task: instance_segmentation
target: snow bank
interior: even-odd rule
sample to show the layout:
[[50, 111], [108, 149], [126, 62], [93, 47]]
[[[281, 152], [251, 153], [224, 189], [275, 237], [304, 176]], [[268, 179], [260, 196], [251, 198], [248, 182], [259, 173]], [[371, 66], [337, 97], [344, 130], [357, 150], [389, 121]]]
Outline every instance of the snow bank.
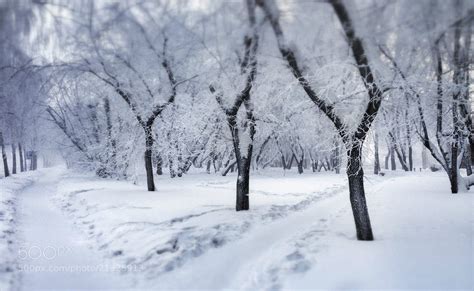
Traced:
[[16, 248], [14, 234], [15, 236], [16, 222], [17, 194], [24, 188], [32, 184], [39, 175], [39, 171], [35, 171], [31, 172], [26, 172], [18, 174], [5, 178], [0, 178], [0, 290], [8, 290], [14, 287], [17, 282], [18, 276], [16, 270]]

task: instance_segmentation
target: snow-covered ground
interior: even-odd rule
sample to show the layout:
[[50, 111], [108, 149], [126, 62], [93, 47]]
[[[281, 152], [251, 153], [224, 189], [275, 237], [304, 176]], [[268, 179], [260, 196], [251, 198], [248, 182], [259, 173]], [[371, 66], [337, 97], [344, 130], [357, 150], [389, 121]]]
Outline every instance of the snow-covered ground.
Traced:
[[344, 175], [306, 173], [302, 175], [272, 171], [254, 175], [251, 186], [251, 211], [238, 213], [233, 210], [235, 177], [224, 177], [202, 174], [192, 174], [180, 179], [159, 178], [157, 182], [158, 192], [152, 193], [145, 191], [142, 186], [135, 186], [125, 182], [116, 182], [73, 176], [62, 179], [59, 187], [58, 202], [104, 256], [129, 270], [128, 275], [136, 279], [139, 287], [184, 288], [454, 288], [472, 288], [472, 248], [473, 194], [450, 195], [444, 173], [415, 173], [391, 175], [383, 177], [368, 176], [366, 180], [369, 208], [371, 212], [376, 242], [360, 242], [356, 241]]
[[21, 173], [11, 177], [5, 178], [0, 178], [0, 290], [8, 290], [8, 288], [17, 286], [18, 278], [16, 254], [18, 249], [18, 244], [16, 244], [17, 217], [18, 199], [19, 191], [32, 184], [37, 177], [41, 174], [38, 170], [34, 172], [29, 172]]
[[17, 255], [17, 261], [21, 276], [21, 290], [67, 290], [90, 289], [115, 289], [128, 287], [132, 284], [127, 282], [119, 274], [112, 264], [108, 263], [103, 259], [101, 254], [92, 249], [85, 236], [81, 234], [63, 214], [59, 207], [54, 204], [52, 198], [56, 192], [58, 183], [64, 171], [60, 168], [46, 169], [41, 179], [21, 193], [18, 214], [19, 227], [18, 236], [19, 243]]
[[[376, 240], [372, 242], [356, 241], [345, 176], [331, 173], [301, 174], [273, 170], [254, 174], [251, 181], [251, 211], [235, 213], [235, 178], [195, 173], [179, 178], [159, 177], [156, 182], [158, 192], [146, 192], [143, 185], [137, 186], [127, 182], [112, 181], [55, 169], [49, 171], [34, 185], [21, 193], [20, 230], [24, 250], [36, 246], [46, 252], [42, 257], [20, 261], [20, 266], [29, 267], [31, 272], [23, 272], [24, 291], [35, 288], [100, 288], [221, 289], [373, 289], [473, 289], [473, 210], [474, 199], [472, 192], [454, 195], [450, 194], [447, 179], [443, 173], [390, 173], [384, 177], [368, 175], [366, 179], [368, 202]], [[80, 266], [77, 270], [43, 271], [50, 266]]]

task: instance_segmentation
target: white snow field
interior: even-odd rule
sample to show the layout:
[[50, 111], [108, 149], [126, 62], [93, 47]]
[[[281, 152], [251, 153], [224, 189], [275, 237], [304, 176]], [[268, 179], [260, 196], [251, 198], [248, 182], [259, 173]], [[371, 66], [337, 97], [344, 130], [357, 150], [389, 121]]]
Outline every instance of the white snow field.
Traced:
[[36, 183], [18, 194], [20, 207], [18, 213], [20, 245], [18, 255], [23, 290], [136, 289], [335, 289], [473, 289], [473, 207], [474, 201], [473, 192], [451, 195], [444, 173], [388, 173], [385, 177], [367, 175], [366, 184], [368, 204], [375, 236], [373, 243], [356, 241], [345, 176], [328, 173], [306, 173], [302, 175], [274, 170], [254, 173], [251, 182], [251, 211], [235, 213], [235, 176], [224, 177], [197, 173], [174, 179], [164, 176], [156, 180], [157, 192], [147, 192], [142, 185], [102, 179], [54, 168], [44, 171]]

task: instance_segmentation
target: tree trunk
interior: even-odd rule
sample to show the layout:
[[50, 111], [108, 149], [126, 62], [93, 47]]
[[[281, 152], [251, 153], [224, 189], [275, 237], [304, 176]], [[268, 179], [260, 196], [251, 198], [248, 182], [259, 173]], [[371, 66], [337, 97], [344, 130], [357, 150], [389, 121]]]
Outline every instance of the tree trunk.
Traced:
[[4, 169], [4, 176], [6, 177], [10, 176], [9, 168], [8, 165], [7, 156], [5, 151], [5, 147], [4, 143], [3, 134], [4, 133], [0, 132], [0, 145], [2, 153], [2, 157]]
[[[451, 143], [451, 167], [450, 171], [451, 191], [453, 194], [458, 193], [458, 155], [460, 148], [460, 126], [459, 113], [458, 109], [459, 105], [458, 101], [462, 91], [457, 87], [453, 93], [452, 100], [452, 109], [453, 131], [453, 135]], [[462, 79], [460, 57], [460, 48], [461, 28], [459, 24], [456, 24], [454, 30], [454, 39], [453, 62], [454, 63], [453, 82], [454, 84], [458, 85], [462, 84]], [[458, 1], [456, 4], [459, 5]]]
[[27, 153], [26, 149], [23, 150], [24, 160], [24, 167], [25, 171], [28, 171], [27, 154], [25, 153]]
[[238, 171], [238, 175], [236, 191], [236, 211], [249, 210], [249, 191], [250, 169], [250, 159], [246, 158], [241, 158], [237, 163]]
[[[224, 170], [223, 172], [222, 170], [222, 176], [226, 176], [230, 170], [231, 171], [233, 169], [237, 162], [238, 161], [233, 161], [233, 162], [228, 164]], [[208, 165], [209, 165], [210, 168], [210, 161]]]
[[317, 167], [317, 162], [313, 159], [311, 157], [311, 165], [313, 174], [315, 171], [316, 173]]
[[289, 161], [286, 166], [286, 169], [291, 170], [294, 159], [294, 155], [292, 155]]
[[33, 170], [37, 170], [37, 166], [38, 156], [36, 151], [32, 152], [34, 153], [33, 158]]
[[258, 171], [259, 164], [264, 150], [271, 139], [273, 135], [274, 134], [270, 134], [264, 141], [261, 146], [256, 157], [255, 164], [256, 164], [256, 168]]
[[145, 166], [147, 181], [147, 187], [148, 191], [155, 191], [154, 179], [153, 175], [152, 154], [153, 140], [151, 127], [146, 127], [145, 130], [145, 143], [146, 147], [144, 156], [145, 162]]
[[12, 151], [12, 174], [16, 174], [17, 172], [17, 167], [16, 152], [16, 148], [15, 143], [12, 142], [12, 147], [11, 145]]
[[[210, 174], [211, 166], [211, 158], [210, 158], [207, 160], [206, 169], [207, 174]], [[229, 168], [230, 170], [230, 167]]]
[[302, 174], [304, 172], [303, 163], [304, 160], [300, 160], [302, 161], [297, 161], [298, 173], [298, 174]]
[[[463, 163], [466, 169], [466, 172], [467, 176], [470, 176], [472, 173], [471, 158], [469, 149], [464, 152]], [[469, 144], [465, 146], [469, 147]]]
[[378, 135], [376, 130], [375, 129], [374, 138], [374, 174], [377, 175], [379, 174], [380, 170], [380, 165], [379, 152], [379, 148]]
[[158, 175], [162, 175], [163, 173], [162, 167], [163, 161], [160, 154], [157, 154], [156, 161], [156, 174]]
[[107, 131], [107, 147], [108, 147], [110, 151], [109, 155], [109, 159], [107, 163], [110, 168], [110, 166], [112, 167], [112, 171], [115, 171], [117, 167], [117, 163], [116, 159], [117, 151], [116, 141], [114, 137], [113, 136], [113, 128], [111, 114], [110, 106], [110, 102], [108, 97], [104, 98], [104, 109], [106, 117]]
[[348, 165], [347, 172], [349, 184], [349, 188], [351, 205], [356, 227], [357, 239], [361, 240], [369, 241], [374, 240], [366, 202], [364, 186], [364, 180], [363, 182], [364, 175], [361, 162], [362, 158], [361, 148], [358, 146], [359, 142], [355, 142], [355, 145], [351, 145], [351, 149], [347, 152], [348, 158]]
[[335, 154], [335, 164], [334, 166], [336, 174], [340, 174], [341, 161], [340, 152], [340, 143], [337, 139], [336, 141]]
[[457, 194], [458, 192], [458, 177], [457, 170], [452, 168], [451, 168], [449, 173], [448, 174], [450, 183], [451, 191], [452, 194]]
[[18, 143], [19, 159], [20, 167], [20, 171], [23, 172], [25, 171], [24, 163], [23, 150], [21, 144], [22, 143]]
[[390, 156], [391, 168], [392, 172], [394, 170], [396, 170], [395, 152], [395, 151], [393, 147], [393, 145], [391, 145], [390, 148]]
[[413, 171], [413, 150], [411, 144], [410, 144], [408, 149], [408, 153], [409, 169], [411, 171]]
[[409, 171], [413, 171], [413, 153], [411, 137], [411, 127], [409, 121], [408, 112], [408, 108], [410, 108], [409, 98], [406, 98], [407, 102], [407, 108], [405, 112], [406, 133], [408, 148], [408, 165]]
[[390, 149], [387, 153], [386, 157], [385, 155], [384, 166], [385, 170], [388, 170], [389, 168], [389, 163], [390, 153]]
[[36, 151], [31, 151], [30, 165], [30, 169], [31, 171], [36, 170], [37, 166], [37, 155]]

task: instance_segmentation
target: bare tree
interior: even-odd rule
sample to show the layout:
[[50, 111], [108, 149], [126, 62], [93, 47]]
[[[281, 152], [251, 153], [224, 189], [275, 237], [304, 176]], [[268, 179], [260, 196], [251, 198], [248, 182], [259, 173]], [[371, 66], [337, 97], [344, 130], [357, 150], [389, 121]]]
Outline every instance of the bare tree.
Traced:
[[[236, 159], [238, 174], [236, 186], [236, 211], [249, 210], [249, 188], [250, 172], [253, 149], [253, 144], [255, 132], [255, 119], [253, 111], [253, 106], [251, 102], [251, 92], [257, 72], [257, 62], [258, 36], [255, 11], [256, 5], [254, 0], [246, 0], [247, 5], [250, 31], [250, 35], [244, 36], [244, 56], [240, 63], [241, 73], [245, 78], [244, 88], [235, 97], [233, 104], [230, 108], [226, 108], [223, 99], [224, 92], [218, 92], [213, 84], [209, 88], [214, 95], [219, 105], [226, 116], [228, 125], [231, 132], [232, 140]], [[240, 108], [244, 104], [245, 112], [243, 120], [239, 120], [238, 115]]]
[[358, 124], [355, 131], [349, 132], [347, 128], [341, 119], [335, 112], [333, 106], [329, 104], [319, 97], [309, 82], [305, 77], [302, 70], [302, 64], [300, 64], [293, 49], [287, 45], [279, 20], [278, 14], [276, 13], [274, 8], [276, 4], [270, 0], [261, 0], [259, 3], [267, 16], [275, 34], [280, 52], [282, 56], [286, 61], [292, 73], [304, 90], [308, 96], [321, 111], [331, 120], [340, 136], [346, 148], [348, 162], [347, 173], [349, 180], [350, 199], [356, 227], [357, 235], [358, 240], [373, 240], [373, 235], [365, 197], [364, 183], [363, 179], [364, 175], [362, 167], [362, 145], [373, 122], [380, 108], [381, 104], [383, 91], [375, 80], [372, 70], [367, 58], [366, 50], [362, 41], [357, 35], [353, 24], [345, 5], [342, 1], [336, 0], [329, 1], [335, 12], [341, 24], [357, 65], [359, 73], [369, 96], [369, 100], [362, 118]]

